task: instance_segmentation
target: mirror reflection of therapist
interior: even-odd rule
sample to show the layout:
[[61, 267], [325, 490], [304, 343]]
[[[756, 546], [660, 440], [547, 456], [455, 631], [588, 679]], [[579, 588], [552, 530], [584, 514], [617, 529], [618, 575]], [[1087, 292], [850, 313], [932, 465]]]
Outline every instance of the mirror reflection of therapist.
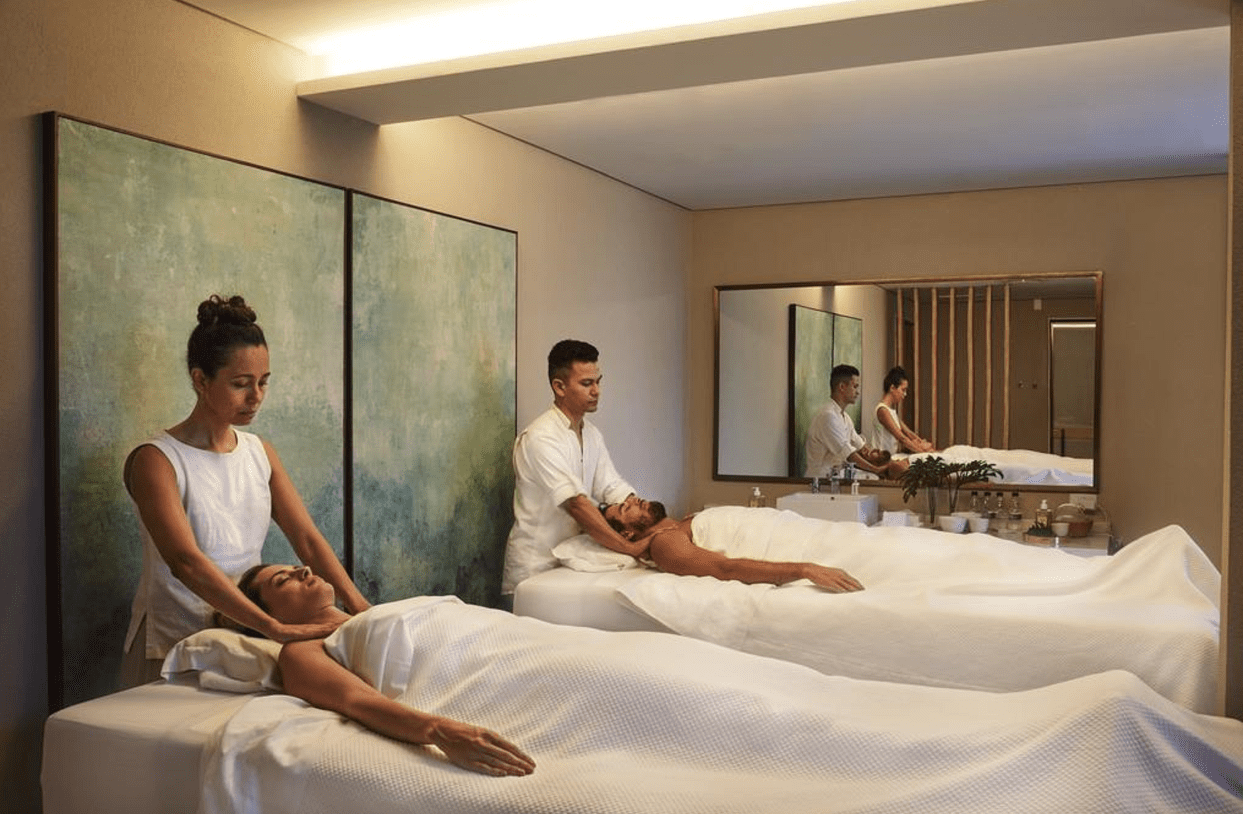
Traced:
[[555, 344], [548, 356], [548, 378], [554, 397], [553, 406], [528, 425], [516, 438], [513, 455], [516, 480], [514, 498], [515, 522], [507, 542], [502, 594], [511, 594], [520, 581], [558, 565], [552, 549], [559, 543], [583, 531], [607, 548], [634, 556], [646, 548], [619, 535], [605, 520], [598, 506], [622, 502], [636, 490], [616, 472], [600, 431], [585, 416], [597, 410], [602, 377], [598, 365], [598, 350], [588, 343], [568, 338]]
[[887, 451], [892, 454], [905, 453], [920, 453], [934, 451], [934, 445], [917, 434], [901, 419], [899, 409], [908, 392], [909, 380], [903, 367], [895, 366], [887, 374], [883, 383], [885, 393], [875, 410], [872, 437], [872, 446]]
[[846, 463], [853, 463], [862, 471], [870, 472], [884, 478], [897, 478], [907, 467], [906, 461], [892, 460], [889, 453], [869, 447], [856, 430], [852, 419], [845, 412], [847, 407], [858, 400], [860, 388], [859, 370], [855, 366], [842, 364], [834, 367], [830, 375], [831, 399], [813, 419], [808, 429], [805, 445], [806, 461], [805, 477], [818, 478], [827, 476], [834, 467], [839, 467]]

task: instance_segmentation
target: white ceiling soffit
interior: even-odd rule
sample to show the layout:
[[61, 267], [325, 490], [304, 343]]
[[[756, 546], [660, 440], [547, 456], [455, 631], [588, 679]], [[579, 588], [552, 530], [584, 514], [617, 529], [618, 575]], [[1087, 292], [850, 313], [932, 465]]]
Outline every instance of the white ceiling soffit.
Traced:
[[[619, 38], [300, 82], [299, 97], [379, 125], [460, 114], [690, 209], [701, 209], [988, 188], [1224, 172], [1228, 145], [1229, 0], [980, 0], [950, 6], [817, 22], [627, 47]], [[360, 22], [385, 23], [385, 14], [461, 6], [470, 0], [203, 0], [192, 5], [291, 44]]]
[[602, 97], [947, 57], [1227, 25], [1230, 18], [1222, 0], [980, 0], [953, 5], [847, 19], [839, 19], [650, 45], [631, 45], [644, 39], [622, 36], [594, 42], [555, 46], [311, 80], [298, 84], [299, 97], [377, 124], [510, 109]]
[[1203, 30], [912, 62], [601, 99], [470, 116], [474, 120], [692, 209], [698, 209], [1225, 172], [1228, 143], [1228, 29]]

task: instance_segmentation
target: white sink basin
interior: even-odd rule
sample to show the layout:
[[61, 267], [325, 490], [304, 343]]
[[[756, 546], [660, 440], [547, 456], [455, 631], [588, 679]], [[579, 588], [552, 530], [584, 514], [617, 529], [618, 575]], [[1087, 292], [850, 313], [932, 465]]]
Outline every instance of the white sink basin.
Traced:
[[805, 516], [827, 520], [859, 522], [869, 526], [878, 522], [880, 514], [878, 500], [875, 495], [859, 495], [801, 492], [778, 497], [775, 508], [792, 511]]

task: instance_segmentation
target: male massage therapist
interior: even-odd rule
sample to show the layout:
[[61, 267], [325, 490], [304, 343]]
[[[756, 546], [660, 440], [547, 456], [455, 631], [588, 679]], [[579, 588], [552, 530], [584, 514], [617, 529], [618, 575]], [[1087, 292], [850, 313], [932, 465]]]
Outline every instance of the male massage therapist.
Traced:
[[548, 377], [554, 396], [553, 406], [530, 424], [516, 439], [513, 455], [516, 480], [514, 498], [515, 522], [507, 542], [502, 594], [511, 594], [520, 581], [558, 565], [551, 550], [559, 543], [584, 531], [606, 548], [636, 556], [646, 550], [646, 542], [637, 543], [622, 536], [607, 523], [598, 506], [622, 502], [636, 491], [615, 470], [600, 431], [585, 416], [597, 410], [602, 376], [598, 366], [598, 350], [587, 342], [565, 339], [554, 345], [548, 356]]

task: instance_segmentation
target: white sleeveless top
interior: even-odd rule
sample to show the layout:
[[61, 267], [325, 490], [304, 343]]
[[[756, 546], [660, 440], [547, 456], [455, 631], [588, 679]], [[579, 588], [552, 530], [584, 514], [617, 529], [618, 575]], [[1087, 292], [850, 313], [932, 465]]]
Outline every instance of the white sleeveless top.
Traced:
[[[174, 468], [181, 499], [199, 548], [228, 576], [235, 580], [250, 567], [259, 563], [271, 517], [270, 464], [260, 437], [236, 429], [237, 446], [227, 454], [203, 450], [184, 444], [165, 432], [146, 442], [163, 452]], [[172, 574], [138, 515], [143, 547], [143, 565], [139, 586], [133, 602], [124, 650], [129, 651], [143, 618], [147, 618], [145, 649], [146, 659], [163, 658], [172, 645], [191, 633], [209, 627], [213, 609]]]
[[[874, 412], [872, 439], [872, 447], [887, 451], [893, 455], [903, 451], [897, 439], [876, 417]], [[877, 406], [876, 413], [883, 408], [889, 412], [895, 424], [900, 427], [901, 423], [897, 411], [882, 401]]]

